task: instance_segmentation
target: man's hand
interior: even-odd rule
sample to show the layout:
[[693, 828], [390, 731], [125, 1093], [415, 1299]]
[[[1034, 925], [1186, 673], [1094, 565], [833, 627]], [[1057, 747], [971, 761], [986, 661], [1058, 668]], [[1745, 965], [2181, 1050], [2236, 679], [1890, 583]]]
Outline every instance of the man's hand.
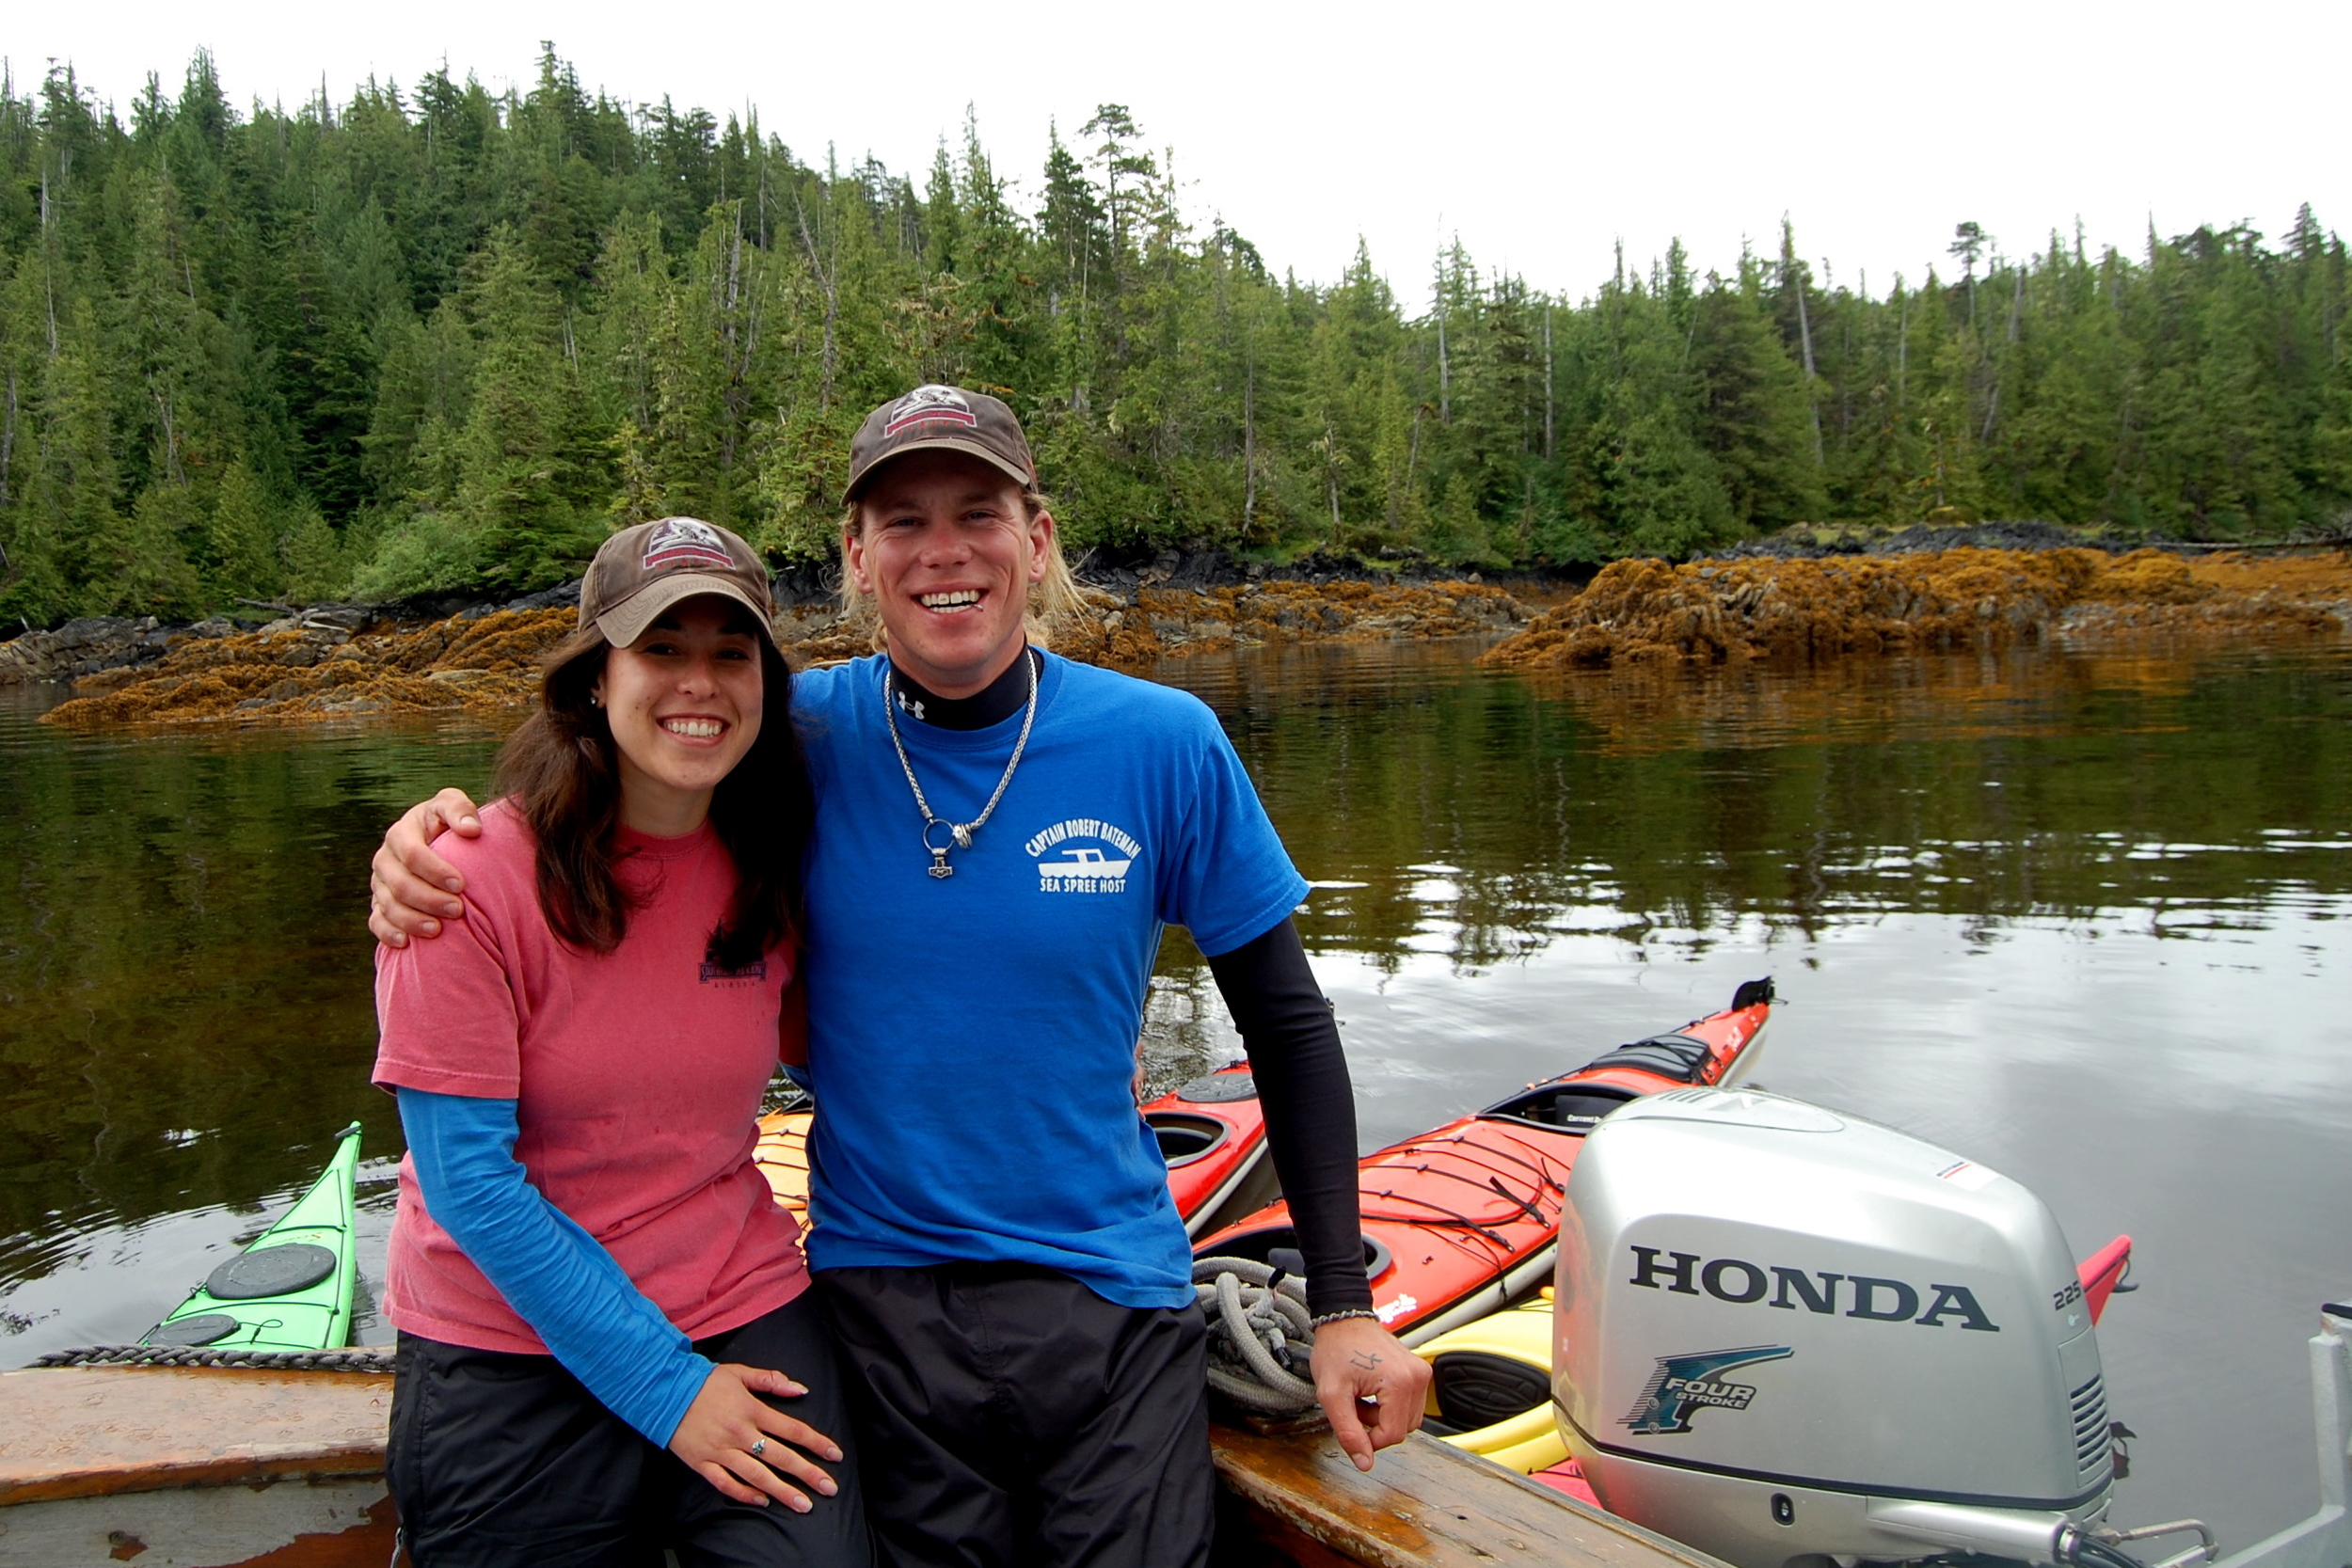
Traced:
[[1373, 1469], [1375, 1449], [1395, 1445], [1423, 1422], [1425, 1396], [1432, 1374], [1429, 1365], [1372, 1319], [1342, 1319], [1317, 1328], [1311, 1365], [1319, 1401], [1336, 1437], [1360, 1471]]
[[837, 1464], [843, 1452], [830, 1438], [768, 1404], [759, 1394], [796, 1398], [807, 1391], [781, 1371], [736, 1364], [715, 1366], [672, 1435], [669, 1449], [718, 1491], [735, 1502], [763, 1507], [771, 1497], [804, 1513], [813, 1507], [805, 1494], [784, 1480], [787, 1473], [820, 1495], [834, 1496], [837, 1483], [799, 1450], [805, 1449]]
[[432, 938], [440, 933], [440, 920], [463, 918], [463, 880], [456, 869], [431, 849], [432, 841], [446, 830], [469, 838], [481, 834], [478, 811], [471, 800], [460, 790], [448, 787], [427, 801], [411, 808], [389, 829], [372, 862], [370, 930], [382, 944], [404, 948], [411, 936]]

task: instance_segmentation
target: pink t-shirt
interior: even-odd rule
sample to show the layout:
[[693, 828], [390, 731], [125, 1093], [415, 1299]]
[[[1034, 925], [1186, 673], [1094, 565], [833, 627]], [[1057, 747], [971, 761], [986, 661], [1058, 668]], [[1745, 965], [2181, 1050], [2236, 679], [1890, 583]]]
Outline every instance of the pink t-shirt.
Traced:
[[[778, 1060], [780, 1007], [797, 956], [789, 943], [742, 972], [718, 971], [704, 961], [708, 935], [724, 916], [737, 880], [731, 860], [709, 825], [684, 838], [660, 839], [620, 829], [623, 882], [639, 897], [622, 943], [609, 956], [565, 946], [549, 928], [536, 898], [533, 835], [506, 801], [486, 808], [479, 840], [445, 837], [435, 846], [465, 877], [467, 914], [437, 939], [377, 951], [378, 1085], [519, 1102], [516, 1156], [546, 1198], [589, 1232], [675, 1327], [695, 1338], [739, 1327], [794, 1298], [808, 1284], [795, 1224], [752, 1163], [761, 1097]], [[404, 1160], [387, 1274], [385, 1310], [400, 1330], [476, 1349], [544, 1354], [545, 1345], [424, 1210], [410, 1160]]]

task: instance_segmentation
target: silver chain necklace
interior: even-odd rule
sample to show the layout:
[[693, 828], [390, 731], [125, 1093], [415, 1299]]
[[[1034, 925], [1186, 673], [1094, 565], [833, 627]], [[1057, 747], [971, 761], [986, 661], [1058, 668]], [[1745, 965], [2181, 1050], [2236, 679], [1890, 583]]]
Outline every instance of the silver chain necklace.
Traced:
[[[945, 879], [954, 874], [946, 860], [951, 847], [971, 848], [973, 834], [988, 821], [1009, 784], [1021, 761], [1034, 723], [1039, 701], [1039, 673], [1031, 651], [1025, 644], [1021, 657], [1030, 677], [1023, 724], [1007, 766], [988, 801], [974, 820], [961, 824], [949, 822], [933, 812], [915, 774], [895, 721], [889, 670], [884, 672], [882, 701], [886, 724], [900, 766], [925, 823], [921, 840], [933, 861], [927, 873], [933, 879]], [[952, 842], [934, 845], [931, 834], [944, 828]]]

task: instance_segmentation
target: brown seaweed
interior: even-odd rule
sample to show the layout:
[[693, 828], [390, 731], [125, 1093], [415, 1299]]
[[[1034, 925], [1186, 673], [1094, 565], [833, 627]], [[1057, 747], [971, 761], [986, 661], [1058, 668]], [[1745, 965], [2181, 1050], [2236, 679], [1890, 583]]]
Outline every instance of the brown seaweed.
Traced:
[[2352, 626], [2352, 562], [2340, 553], [2257, 560], [2237, 552], [2197, 561], [2148, 549], [2115, 558], [2083, 548], [2026, 551], [1965, 547], [1922, 554], [1672, 564], [1652, 559], [1613, 562], [1582, 592], [1481, 657], [1489, 667], [1538, 670], [1659, 661], [1707, 663], [1751, 658], [1802, 659], [2135, 634], [2233, 639], [2280, 633], [2340, 632]]

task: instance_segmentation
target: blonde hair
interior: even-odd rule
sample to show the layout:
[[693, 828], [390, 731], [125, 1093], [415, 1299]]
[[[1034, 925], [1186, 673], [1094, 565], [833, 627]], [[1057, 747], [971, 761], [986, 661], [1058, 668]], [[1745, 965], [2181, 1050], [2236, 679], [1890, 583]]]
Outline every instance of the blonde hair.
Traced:
[[[1057, 529], [1044, 550], [1045, 570], [1041, 579], [1029, 585], [1023, 626], [1028, 641], [1048, 648], [1055, 631], [1084, 611], [1084, 601], [1061, 546]], [[843, 622], [851, 629], [867, 628], [873, 651], [887, 652], [887, 633], [872, 597], [859, 588], [844, 561], [839, 590]], [[1031, 521], [1050, 508], [1047, 498], [1034, 486], [1023, 488], [1020, 498]], [[859, 503], [853, 500], [845, 507], [840, 529], [844, 537], [863, 532]]]

